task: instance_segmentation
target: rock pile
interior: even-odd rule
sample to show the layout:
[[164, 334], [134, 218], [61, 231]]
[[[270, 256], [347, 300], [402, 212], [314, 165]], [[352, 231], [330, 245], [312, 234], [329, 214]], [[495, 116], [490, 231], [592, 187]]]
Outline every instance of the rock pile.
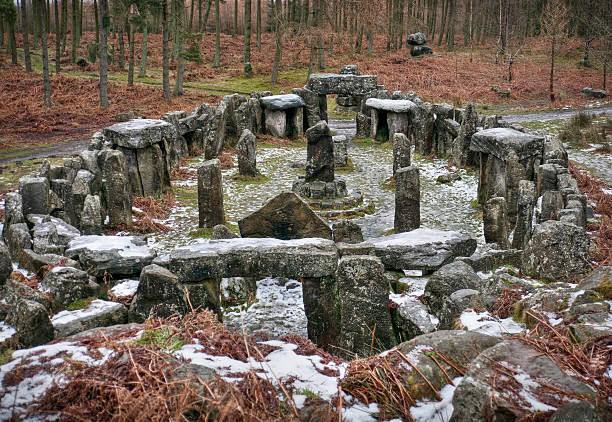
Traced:
[[433, 50], [428, 46], [426, 45], [427, 41], [426, 36], [422, 33], [419, 32], [408, 35], [406, 42], [410, 47], [410, 52], [413, 57], [419, 56], [425, 54], [432, 54]]

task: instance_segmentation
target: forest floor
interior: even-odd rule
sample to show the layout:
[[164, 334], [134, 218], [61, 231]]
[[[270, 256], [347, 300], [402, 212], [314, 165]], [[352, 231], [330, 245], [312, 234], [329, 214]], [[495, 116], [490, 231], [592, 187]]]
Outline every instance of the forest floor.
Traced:
[[[204, 102], [216, 103], [222, 95], [235, 92], [246, 94], [254, 90], [286, 91], [306, 84], [309, 57], [308, 38], [302, 35], [288, 36], [284, 47], [279, 83], [273, 84], [269, 81], [274, 51], [274, 41], [271, 34], [263, 34], [261, 51], [257, 47], [253, 36], [251, 61], [254, 68], [254, 76], [246, 79], [242, 74], [242, 37], [222, 36], [221, 68], [212, 67], [214, 52], [214, 34], [205, 34], [199, 43], [203, 62], [186, 62], [184, 95], [173, 97], [170, 105], [163, 100], [161, 85], [161, 36], [150, 34], [146, 77], [138, 77], [141, 58], [141, 34], [136, 34], [134, 87], [127, 86], [127, 70], [120, 69], [116, 59], [110, 69], [109, 109], [101, 109], [98, 104], [98, 63], [81, 67], [70, 63], [70, 41], [68, 37], [66, 52], [61, 57], [61, 74], [55, 74], [54, 34], [50, 34], [49, 42], [52, 106], [45, 109], [42, 98], [42, 64], [40, 48], [34, 49], [32, 57], [34, 72], [26, 73], [23, 68], [23, 50], [19, 49], [19, 65], [12, 65], [4, 47], [0, 53], [0, 153], [4, 161], [14, 161], [31, 148], [46, 148], [52, 145], [86, 140], [96, 131], [114, 122], [116, 114], [132, 110], [146, 117], [158, 118], [167, 111], [183, 109], [189, 110]], [[434, 55], [411, 59], [408, 48], [386, 53], [384, 36], [376, 37], [373, 54], [350, 54], [347, 40], [336, 35], [333, 55], [326, 54], [326, 71], [335, 72], [344, 64], [356, 63], [363, 74], [377, 74], [380, 82], [390, 90], [414, 91], [426, 101], [445, 102], [464, 107], [472, 99], [483, 113], [529, 112], [537, 110], [587, 106], [589, 102], [580, 96], [584, 86], [601, 87], [602, 71], [577, 66], [582, 53], [579, 40], [568, 40], [557, 59], [555, 86], [557, 101], [552, 105], [548, 99], [549, 58], [545, 41], [541, 39], [529, 39], [513, 66], [514, 81], [507, 82], [507, 63], [495, 64], [495, 49], [493, 45], [475, 46], [471, 62], [469, 49], [461, 42], [456, 51], [449, 52], [433, 43]], [[87, 45], [94, 41], [94, 33], [84, 33], [77, 56], [86, 57]], [[171, 62], [170, 77], [173, 88], [176, 64]], [[493, 91], [493, 87], [509, 92], [509, 96], [503, 96]], [[117, 58], [117, 39], [110, 39], [110, 43], [114, 45]]]

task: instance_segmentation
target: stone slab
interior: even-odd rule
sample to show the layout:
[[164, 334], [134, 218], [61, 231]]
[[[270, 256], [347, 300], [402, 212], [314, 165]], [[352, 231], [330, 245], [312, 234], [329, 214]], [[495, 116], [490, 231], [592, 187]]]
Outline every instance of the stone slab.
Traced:
[[366, 100], [366, 106], [372, 108], [380, 110], [388, 111], [396, 113], [409, 113], [413, 111], [417, 108], [416, 104], [409, 100], [394, 100], [386, 99], [370, 98]]
[[544, 137], [526, 134], [509, 128], [494, 128], [483, 130], [475, 133], [472, 137], [469, 150], [473, 151], [491, 154], [505, 162], [512, 149], [516, 152], [519, 161], [534, 156], [543, 154]]
[[154, 119], [135, 119], [127, 122], [118, 123], [103, 129], [104, 138], [114, 145], [132, 149], [139, 149], [147, 147], [160, 142], [164, 139], [174, 138], [178, 135], [174, 125], [166, 121]]
[[319, 95], [337, 94], [345, 96], [359, 95], [363, 95], [377, 89], [377, 76], [373, 75], [362, 75], [340, 74], [323, 73], [319, 74], [312, 74], [309, 78], [305, 88]]
[[283, 95], [276, 95], [264, 97], [261, 100], [264, 107], [268, 110], [285, 110], [293, 108], [302, 107], [306, 105], [303, 99], [299, 96], [295, 94], [285, 94]]

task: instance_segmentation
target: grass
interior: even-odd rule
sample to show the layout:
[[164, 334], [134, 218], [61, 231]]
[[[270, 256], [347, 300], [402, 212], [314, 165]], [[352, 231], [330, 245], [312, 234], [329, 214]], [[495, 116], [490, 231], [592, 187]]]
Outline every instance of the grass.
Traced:
[[596, 123], [595, 116], [580, 112], [570, 118], [559, 133], [559, 139], [563, 142], [579, 148], [588, 146], [591, 144], [601, 144], [606, 143], [605, 132], [600, 125]]
[[142, 346], [146, 346], [153, 349], [170, 350], [176, 351], [183, 347], [184, 343], [181, 339], [176, 337], [176, 332], [174, 332], [167, 326], [162, 326], [156, 329], [146, 329], [142, 335], [138, 340], [135, 340], [135, 344]]
[[246, 186], [255, 184], [256, 185], [265, 183], [271, 180], [272, 177], [261, 174], [255, 177], [249, 176], [241, 175], [237, 172], [231, 176], [231, 179], [236, 182], [240, 186]]
[[96, 297], [88, 297], [90, 298], [80, 299], [75, 301], [68, 305], [66, 308], [67, 311], [73, 311], [80, 310], [88, 308], [91, 303], [92, 302], [98, 298]]
[[0, 352], [0, 366], [1, 366], [7, 363], [12, 359], [12, 355], [14, 350], [10, 348], [9, 348]]
[[347, 165], [345, 166], [339, 167], [335, 167], [334, 169], [335, 173], [340, 174], [345, 174], [353, 172], [355, 170], [355, 166], [353, 162], [350, 157], [349, 157], [347, 161]]

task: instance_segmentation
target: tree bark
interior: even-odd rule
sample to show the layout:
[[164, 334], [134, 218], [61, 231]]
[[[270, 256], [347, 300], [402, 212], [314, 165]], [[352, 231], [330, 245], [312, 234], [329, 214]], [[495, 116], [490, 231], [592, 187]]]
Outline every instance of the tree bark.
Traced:
[[107, 47], [108, 29], [104, 25], [104, 18], [107, 14], [107, 0], [99, 0], [99, 7], [100, 9], [99, 18], [101, 22], [98, 26], [100, 30], [100, 40], [99, 51], [100, 55], [99, 59], [100, 65], [99, 85], [100, 87], [100, 106], [106, 109], [109, 105], [108, 98], [108, 45]]
[[21, 0], [21, 13], [22, 23], [21, 27], [22, 31], [24, 56], [25, 70], [28, 72], [32, 71], [30, 54], [29, 47], [29, 31], [27, 15], [27, 0]]
[[59, 16], [59, 9], [58, 0], [54, 0], [54, 7], [55, 29], [55, 60], [56, 74], [59, 74], [61, 69], [61, 58], [60, 47], [61, 39], [60, 41], [61, 36], [61, 32]]
[[184, 76], [185, 60], [183, 55], [184, 49], [185, 16], [185, 9], [184, 0], [178, 0], [177, 3], [177, 32], [176, 30], [177, 38], [172, 42], [176, 42], [178, 47], [177, 49], [178, 61], [175, 85], [174, 88], [174, 95], [179, 96], [183, 96], [183, 80]]
[[238, 24], [238, 0], [234, 0], [234, 19], [233, 28], [232, 37], [236, 37], [238, 29], [237, 30]]
[[271, 74], [271, 83], [277, 83], [278, 81], [279, 70], [282, 53], [282, 21], [283, 17], [282, 10], [282, 0], [275, 0], [275, 11], [274, 15], [275, 25], [275, 42], [276, 46], [275, 51], [273, 66]]
[[261, 23], [262, 25], [261, 18], [261, 0], [257, 0], [257, 9], [256, 14], [257, 12], [256, 23], [256, 28], [257, 33], [256, 35], [257, 43], [257, 47], [260, 51], [261, 49], [261, 32], [262, 28]]
[[47, 35], [46, 20], [44, 14], [44, 0], [39, 0], [39, 15], [41, 34], [42, 55], [43, 69], [43, 82], [44, 102], [47, 108], [51, 106], [50, 86], [49, 71], [48, 55], [47, 44]]
[[125, 50], [123, 34], [123, 30], [120, 26], [118, 33], [119, 53], [118, 61], [118, 65], [121, 70], [124, 70], [125, 64], [124, 62], [125, 58]]
[[148, 26], [147, 13], [148, 9], [145, 7], [142, 12], [143, 18], [143, 29], [142, 50], [141, 65], [139, 73], [139, 77], [145, 77], [146, 75], [147, 62], [148, 46]]
[[77, 49], [79, 41], [78, 32], [79, 31], [78, 24], [78, 0], [71, 0], [72, 8], [72, 28], [71, 33], [72, 51], [72, 55], [71, 57], [72, 63], [76, 63], [77, 57]]
[[209, 15], [213, 1], [214, 0], [208, 0], [208, 3], [204, 18], [202, 24], [201, 22], [201, 26], [200, 31], [205, 33]]
[[128, 12], [128, 27], [127, 25], [128, 32], [129, 52], [128, 73], [128, 77], [127, 86], [133, 86], [135, 58], [134, 56], [135, 52], [134, 50], [135, 46], [135, 42], [134, 25], [130, 18], [129, 9]]
[[169, 57], [168, 40], [169, 36], [168, 19], [168, 9], [167, 0], [162, 0], [162, 37], [163, 43], [162, 54], [163, 58], [162, 63], [162, 73], [163, 87], [164, 97], [167, 103], [170, 103], [171, 100], [169, 82]]
[[61, 27], [62, 45], [61, 50], [63, 54], [66, 50], [67, 28], [68, 5], [68, 0], [61, 0], [62, 13], [61, 20]]
[[244, 71], [245, 75], [249, 77], [252, 76], [252, 70], [250, 62], [251, 60], [251, 0], [244, 0], [244, 58], [243, 56], [244, 64]]
[[99, 39], [99, 16], [98, 9], [97, 0], [94, 0], [93, 3], [94, 12], [95, 28], [96, 44], [99, 44], [100, 40]]
[[551, 61], [550, 80], [549, 89], [551, 102], [555, 103], [554, 86], [554, 71], [555, 59], [556, 35], [552, 35], [551, 46]]
[[214, 67], [220, 67], [220, 28], [221, 24], [220, 17], [220, 9], [219, 0], [215, 0], [215, 25], [216, 31], [215, 46], [215, 50]]

